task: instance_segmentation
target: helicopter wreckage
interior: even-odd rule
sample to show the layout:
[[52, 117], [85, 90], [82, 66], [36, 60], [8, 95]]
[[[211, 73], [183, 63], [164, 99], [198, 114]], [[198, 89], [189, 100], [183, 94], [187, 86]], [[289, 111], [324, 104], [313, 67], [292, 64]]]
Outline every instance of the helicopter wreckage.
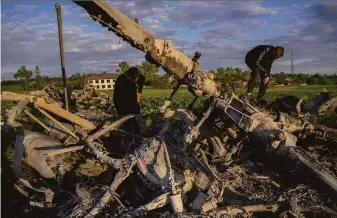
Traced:
[[[162, 67], [168, 73], [180, 81], [160, 110], [163, 120], [160, 130], [150, 135], [140, 136], [120, 130], [119, 126], [131, 119], [141, 122], [141, 117], [131, 114], [121, 118], [112, 117], [108, 96], [95, 94], [90, 88], [79, 94], [73, 93], [69, 111], [64, 109], [61, 96], [56, 89], [48, 87], [43, 91], [31, 93], [26, 95], [8, 92], [1, 92], [1, 100], [19, 102], [8, 111], [6, 122], [2, 126], [2, 132], [15, 131], [13, 169], [18, 180], [14, 185], [17, 190], [28, 198], [31, 206], [53, 210], [54, 215], [62, 217], [95, 217], [105, 215], [111, 217], [161, 216], [212, 217], [229, 217], [259, 213], [277, 214], [282, 217], [300, 217], [307, 213], [325, 213], [335, 217], [337, 206], [331, 199], [337, 198], [337, 172], [330, 169], [336, 167], [336, 162], [329, 165], [322, 164], [310, 154], [310, 150], [304, 146], [308, 139], [312, 142], [328, 146], [337, 144], [337, 129], [314, 125], [306, 118], [307, 114], [323, 113], [328, 110], [336, 108], [336, 98], [332, 98], [329, 92], [322, 92], [304, 107], [299, 99], [287, 98], [279, 99], [261, 108], [241, 99], [229, 86], [216, 82], [213, 76], [191, 60], [183, 53], [174, 48], [172, 42], [156, 38], [152, 33], [105, 2], [99, 1], [75, 1], [75, 3], [84, 8], [92, 18], [136, 48], [145, 52], [148, 61]], [[186, 84], [195, 98], [188, 109], [170, 109], [170, 102], [181, 84]], [[208, 96], [203, 115], [197, 116], [190, 110], [198, 96]], [[91, 102], [96, 99], [103, 108], [93, 110], [104, 112], [101, 119], [86, 115]], [[42, 131], [30, 131], [20, 121], [23, 117], [32, 120], [42, 127]], [[71, 199], [64, 203], [64, 198], [57, 197], [62, 188], [76, 186]], [[134, 139], [130, 144], [122, 145], [113, 138], [116, 131]], [[33, 179], [24, 172], [23, 168], [28, 166], [38, 178]], [[274, 172], [281, 167], [286, 167], [286, 173], [280, 169], [279, 173], [287, 179], [283, 180]], [[303, 183], [304, 177], [307, 185], [300, 184], [288, 185], [287, 180]], [[295, 166], [299, 170], [297, 174], [291, 174], [288, 170]], [[88, 182], [83, 182], [83, 178], [92, 178], [95, 182]], [[47, 118], [45, 122], [38, 118], [37, 113]], [[264, 161], [253, 161], [261, 155]], [[108, 186], [97, 183], [102, 182], [102, 178]]]

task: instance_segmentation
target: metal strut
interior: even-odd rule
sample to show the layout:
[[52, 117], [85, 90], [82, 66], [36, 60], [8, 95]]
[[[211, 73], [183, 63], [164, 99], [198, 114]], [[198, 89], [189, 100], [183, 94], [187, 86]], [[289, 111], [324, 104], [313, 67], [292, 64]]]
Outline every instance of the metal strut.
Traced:
[[65, 106], [67, 111], [69, 111], [68, 98], [68, 93], [66, 79], [65, 67], [64, 58], [64, 49], [63, 36], [62, 23], [62, 19], [61, 6], [57, 3], [55, 4], [56, 14], [57, 12], [58, 30], [59, 37], [60, 53], [61, 65], [62, 75], [64, 90]]

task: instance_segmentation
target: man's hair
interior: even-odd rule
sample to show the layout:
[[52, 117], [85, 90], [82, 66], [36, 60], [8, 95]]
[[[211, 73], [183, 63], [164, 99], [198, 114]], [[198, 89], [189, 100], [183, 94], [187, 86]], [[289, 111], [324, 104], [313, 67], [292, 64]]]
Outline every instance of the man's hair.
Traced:
[[280, 56], [281, 58], [284, 54], [284, 48], [280, 46], [276, 46], [276, 50], [277, 54], [281, 55]]
[[194, 57], [193, 56], [192, 61], [197, 62], [200, 57], [201, 57], [201, 53], [197, 51], [196, 50]]
[[197, 51], [196, 50], [194, 57], [199, 58], [201, 57], [201, 53]]
[[140, 75], [140, 72], [138, 68], [134, 67], [130, 67], [125, 73], [126, 75], [133, 78], [138, 79]]

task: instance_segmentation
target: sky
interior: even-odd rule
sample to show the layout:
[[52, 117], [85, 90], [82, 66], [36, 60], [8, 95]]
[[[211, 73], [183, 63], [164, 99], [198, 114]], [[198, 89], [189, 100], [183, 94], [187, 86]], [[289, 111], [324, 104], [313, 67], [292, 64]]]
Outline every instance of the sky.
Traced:
[[[176, 48], [181, 50], [192, 58], [195, 51], [202, 52], [200, 63], [202, 68], [210, 70], [220, 67], [240, 67], [244, 70], [248, 70], [244, 61], [246, 53], [255, 46], [263, 44], [284, 46], [285, 50], [284, 56], [274, 62], [271, 73], [291, 72], [290, 48], [293, 52], [295, 73], [315, 73], [330, 74], [337, 73], [337, 1], [303, 1], [299, 0], [289, 1], [247, 1], [243, 0], [235, 1], [157, 1], [139, 0], [137, 1], [112, 1], [108, 3], [130, 17], [138, 18], [140, 24], [147, 28], [159, 38], [171, 40]], [[55, 3], [59, 3], [62, 9], [66, 75], [69, 76], [74, 73], [88, 73], [115, 72], [119, 62], [126, 61], [131, 65], [140, 64], [145, 61], [144, 53], [134, 48], [89, 18], [85, 10], [70, 1], [1, 1], [1, 80], [13, 79], [13, 75], [22, 64], [32, 70], [38, 65], [42, 75], [51, 76], [61, 76], [59, 46]]]

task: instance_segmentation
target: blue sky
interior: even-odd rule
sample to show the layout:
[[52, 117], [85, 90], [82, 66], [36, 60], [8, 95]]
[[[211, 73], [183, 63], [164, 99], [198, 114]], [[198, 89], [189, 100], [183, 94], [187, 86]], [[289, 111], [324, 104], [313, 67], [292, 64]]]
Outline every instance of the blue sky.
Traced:
[[[138, 18], [140, 23], [154, 33], [159, 38], [171, 40], [176, 47], [182, 50], [191, 57], [196, 50], [200, 51], [202, 55], [200, 62], [202, 67], [206, 69], [212, 69], [229, 66], [247, 68], [244, 62], [245, 54], [256, 45], [263, 44], [281, 45], [285, 47], [285, 56], [273, 63], [272, 73], [290, 72], [290, 49], [293, 49], [295, 64], [295, 73], [337, 73], [337, 1], [217, 1], [151, 1], [141, 0], [136, 2], [126, 1], [111, 1], [110, 4], [129, 16]], [[1, 5], [1, 79], [12, 79], [14, 73], [22, 64], [31, 69], [39, 65], [42, 74], [52, 76], [61, 75], [56, 14], [54, 6], [57, 1], [3, 1]], [[71, 1], [59, 1], [62, 9], [65, 51], [65, 60], [67, 75], [74, 73], [88, 73], [115, 72], [119, 61], [128, 61], [131, 65], [138, 64], [145, 60], [143, 53], [133, 48], [110, 32], [104, 29], [97, 23], [90, 19], [84, 10]]]

